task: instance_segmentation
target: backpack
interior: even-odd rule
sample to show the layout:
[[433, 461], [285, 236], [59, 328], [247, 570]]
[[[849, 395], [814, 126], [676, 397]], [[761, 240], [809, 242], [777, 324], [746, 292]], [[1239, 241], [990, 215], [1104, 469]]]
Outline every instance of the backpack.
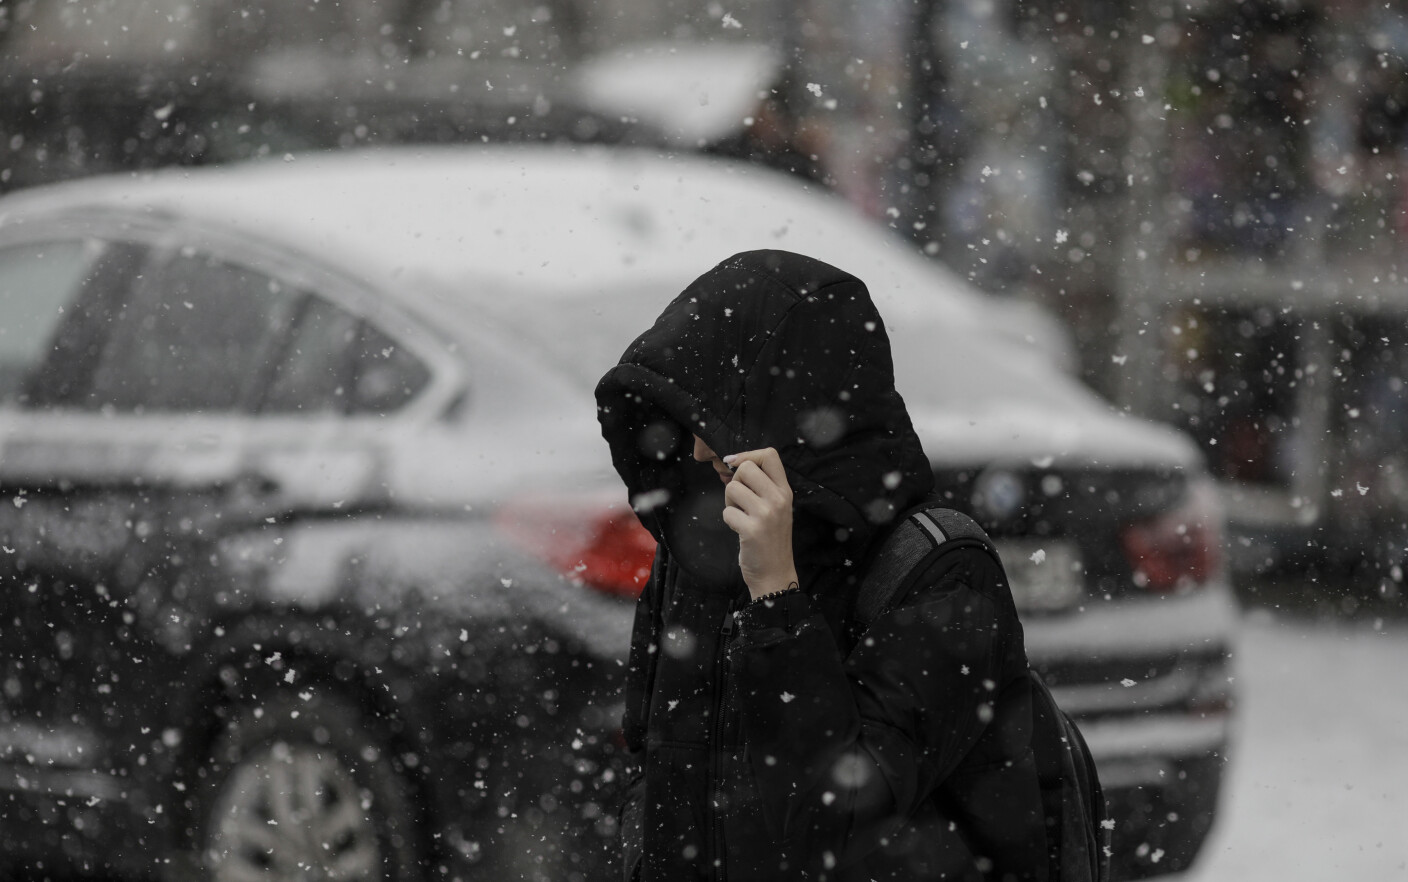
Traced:
[[[1033, 703], [1032, 748], [1040, 784], [1050, 857], [1051, 882], [1109, 882], [1112, 821], [1087, 744], [1074, 721], [1061, 709], [1037, 672], [1029, 670]], [[855, 599], [853, 624], [862, 630], [902, 599], [920, 574], [919, 564], [963, 548], [982, 548], [1002, 566], [996, 548], [979, 525], [962, 512], [936, 506], [913, 511], [887, 536], [872, 561]]]

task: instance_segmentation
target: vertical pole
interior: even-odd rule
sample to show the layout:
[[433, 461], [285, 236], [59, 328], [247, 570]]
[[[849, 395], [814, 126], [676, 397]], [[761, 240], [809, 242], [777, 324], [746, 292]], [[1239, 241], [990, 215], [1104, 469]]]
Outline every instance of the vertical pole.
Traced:
[[907, 93], [905, 101], [909, 123], [909, 139], [906, 150], [910, 165], [910, 191], [907, 203], [905, 233], [913, 237], [916, 229], [922, 231], [916, 238], [929, 256], [940, 255], [943, 245], [942, 213], [939, 204], [947, 170], [941, 167], [943, 153], [939, 114], [934, 102], [941, 93], [943, 84], [942, 58], [937, 57], [933, 33], [943, 0], [914, 0], [912, 13], [907, 22]]
[[1293, 522], [1314, 530], [1315, 541], [1323, 541], [1325, 518], [1328, 513], [1330, 471], [1339, 473], [1340, 463], [1330, 461], [1336, 445], [1331, 437], [1331, 404], [1338, 360], [1334, 345], [1333, 329], [1328, 321], [1304, 321], [1301, 330], [1301, 360], [1303, 375], [1297, 386], [1294, 408], [1292, 473], [1288, 481]]
[[1170, 259], [1168, 223], [1163, 208], [1163, 195], [1167, 192], [1168, 126], [1165, 104], [1169, 67], [1169, 50], [1158, 42], [1159, 27], [1173, 14], [1171, 7], [1153, 2], [1133, 4], [1133, 32], [1125, 45], [1132, 47], [1126, 68], [1125, 98], [1129, 116], [1129, 135], [1125, 170], [1128, 198], [1125, 205], [1116, 281], [1118, 340], [1113, 368], [1118, 380], [1113, 385], [1118, 403], [1134, 413], [1161, 419], [1168, 415], [1167, 384], [1162, 381], [1163, 349], [1163, 321], [1166, 311], [1167, 266]]

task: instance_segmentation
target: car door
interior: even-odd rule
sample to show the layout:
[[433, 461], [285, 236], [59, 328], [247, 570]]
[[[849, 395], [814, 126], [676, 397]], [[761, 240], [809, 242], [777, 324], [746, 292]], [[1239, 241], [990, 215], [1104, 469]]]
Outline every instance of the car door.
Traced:
[[77, 411], [101, 356], [114, 307], [125, 301], [146, 260], [147, 246], [62, 231], [46, 231], [40, 226], [0, 244], [0, 432], [0, 698], [0, 785], [6, 832], [34, 828], [35, 837], [15, 835], [6, 842], [42, 846], [56, 823], [88, 813], [85, 801], [115, 798], [121, 790], [114, 778], [101, 772], [106, 751], [87, 719], [111, 685], [106, 680], [72, 684], [66, 678], [76, 663], [99, 671], [105, 666], [104, 649], [81, 642], [72, 624], [77, 598], [106, 615], [107, 572], [121, 557], [130, 532], [121, 508], [86, 493], [85, 487], [112, 470], [111, 451], [89, 415], [76, 421], [64, 414]]
[[[113, 782], [89, 775], [100, 746], [87, 726], [72, 715], [73, 697], [62, 685], [66, 666], [89, 648], [77, 641], [63, 614], [76, 592], [100, 592], [104, 580], [99, 571], [116, 556], [126, 532], [121, 522], [96, 511], [74, 509], [72, 496], [79, 471], [100, 472], [104, 465], [92, 458], [71, 474], [50, 467], [68, 456], [101, 455], [99, 436], [50, 417], [87, 384], [103, 347], [109, 306], [123, 301], [147, 254], [136, 242], [110, 242], [80, 235], [34, 233], [0, 248], [0, 447], [0, 654], [0, 790], [42, 797], [60, 793], [104, 797], [116, 795]], [[57, 451], [45, 451], [44, 436], [60, 442]], [[52, 820], [52, 805], [33, 820]]]
[[[33, 328], [0, 335], [0, 542], [16, 552], [4, 568], [0, 759], [14, 768], [0, 775], [43, 820], [41, 839], [103, 826], [79, 816], [94, 806], [121, 801], [148, 813], [155, 809], [137, 786], [180, 741], [183, 668], [211, 636], [212, 620], [254, 599], [228, 597], [227, 537], [263, 532], [276, 544], [289, 518], [359, 508], [359, 496], [377, 488], [378, 450], [389, 416], [425, 399], [428, 386], [448, 395], [445, 372], [384, 329], [399, 326], [370, 300], [353, 304], [329, 277], [308, 272], [294, 256], [158, 226], [134, 233], [124, 225], [122, 237], [88, 236], [0, 251], [0, 297], [43, 304]], [[49, 274], [46, 289], [29, 280]]]
[[203, 628], [184, 599], [184, 575], [224, 533], [263, 513], [257, 497], [269, 491], [260, 476], [248, 474], [247, 442], [254, 408], [301, 305], [302, 293], [259, 270], [174, 243], [161, 231], [146, 241], [104, 241], [95, 237], [67, 247], [64, 258], [72, 263], [94, 249], [116, 266], [107, 285], [97, 271], [83, 276], [66, 304], [50, 297], [49, 346], [38, 345], [28, 377], [12, 369], [0, 451], [0, 495], [10, 502], [0, 521], [0, 536], [8, 547], [5, 600], [5, 708], [11, 783], [48, 818], [45, 836], [58, 836], [65, 820], [81, 829], [83, 798], [142, 804], [128, 776], [172, 747], [177, 734], [161, 725], [181, 663]]

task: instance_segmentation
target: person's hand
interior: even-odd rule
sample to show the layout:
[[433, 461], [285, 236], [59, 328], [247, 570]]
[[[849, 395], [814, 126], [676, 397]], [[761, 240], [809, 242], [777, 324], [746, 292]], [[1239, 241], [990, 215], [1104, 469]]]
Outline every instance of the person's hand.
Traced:
[[783, 590], [798, 580], [792, 550], [792, 492], [779, 456], [773, 447], [725, 456], [722, 461], [734, 469], [732, 478], [725, 487], [724, 521], [740, 538], [739, 560], [744, 580], [753, 598]]

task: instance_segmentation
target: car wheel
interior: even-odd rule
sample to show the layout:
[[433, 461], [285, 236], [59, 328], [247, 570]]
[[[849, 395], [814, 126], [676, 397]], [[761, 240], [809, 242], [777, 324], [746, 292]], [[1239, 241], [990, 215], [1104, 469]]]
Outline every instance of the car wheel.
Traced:
[[405, 882], [419, 878], [421, 833], [407, 781], [395, 770], [387, 746], [357, 707], [333, 696], [304, 692], [299, 696], [279, 695], [235, 708], [214, 748], [197, 820], [204, 865], [210, 882], [349, 880], [361, 882]]

